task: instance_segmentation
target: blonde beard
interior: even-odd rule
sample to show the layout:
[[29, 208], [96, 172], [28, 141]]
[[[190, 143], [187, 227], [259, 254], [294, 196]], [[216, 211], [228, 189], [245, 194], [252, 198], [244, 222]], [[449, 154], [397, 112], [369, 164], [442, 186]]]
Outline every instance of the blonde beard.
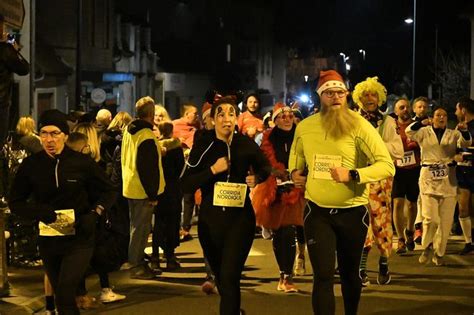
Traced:
[[342, 107], [337, 110], [328, 110], [326, 107], [322, 106], [321, 117], [322, 115], [322, 127], [326, 130], [328, 135], [333, 139], [337, 140], [349, 134], [354, 130], [355, 126], [354, 122], [355, 122], [354, 112], [353, 112], [345, 105], [341, 105]]

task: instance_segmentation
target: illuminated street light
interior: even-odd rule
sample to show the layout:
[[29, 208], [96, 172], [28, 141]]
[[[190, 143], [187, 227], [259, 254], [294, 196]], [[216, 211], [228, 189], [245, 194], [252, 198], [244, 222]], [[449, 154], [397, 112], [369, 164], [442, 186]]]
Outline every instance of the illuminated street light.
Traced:
[[359, 49], [359, 53], [361, 53], [364, 61], [365, 61], [366, 51], [363, 49]]
[[340, 55], [341, 56], [343, 57], [343, 61], [345, 62], [351, 57], [347, 56], [347, 58], [345, 54], [341, 52]]
[[411, 24], [415, 21], [411, 18], [407, 18], [403, 21], [408, 24]]

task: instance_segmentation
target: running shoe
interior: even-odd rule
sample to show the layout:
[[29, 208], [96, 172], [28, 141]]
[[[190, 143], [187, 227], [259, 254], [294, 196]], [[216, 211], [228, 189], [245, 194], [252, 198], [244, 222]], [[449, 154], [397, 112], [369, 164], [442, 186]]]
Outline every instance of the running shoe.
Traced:
[[470, 243], [466, 243], [464, 247], [459, 253], [459, 255], [467, 255], [472, 252], [474, 251], [474, 244]]
[[406, 237], [406, 247], [408, 251], [412, 251], [415, 249], [414, 232], [415, 231], [410, 231], [406, 229], [405, 228], [404, 233]]
[[360, 270], [359, 275], [361, 279], [362, 288], [363, 287], [368, 287], [370, 285], [370, 281], [367, 274], [366, 270]]
[[380, 264], [379, 267], [379, 272], [377, 278], [377, 283], [380, 285], [384, 285], [389, 284], [391, 280], [391, 276], [387, 266], [385, 263], [384, 265]]
[[428, 247], [424, 250], [423, 251], [419, 258], [419, 263], [421, 264], [425, 264], [429, 262], [431, 257], [433, 254], [433, 250], [431, 246], [429, 247]]
[[295, 263], [294, 270], [294, 274], [298, 276], [304, 276], [306, 272], [305, 267], [305, 258], [300, 256], [296, 258]]
[[283, 291], [286, 293], [294, 293], [298, 292], [298, 290], [295, 285], [293, 281], [293, 279], [291, 275], [281, 275], [280, 278], [277, 288], [278, 291]]
[[166, 259], [166, 270], [169, 271], [174, 271], [180, 268], [181, 266], [179, 261], [176, 256], [172, 256], [172, 257]]
[[99, 298], [102, 303], [109, 303], [123, 300], [127, 297], [124, 295], [122, 295], [117, 293], [112, 290], [112, 288], [103, 288], [101, 291]]
[[415, 228], [414, 238], [414, 242], [419, 245], [421, 245], [422, 237], [422, 229], [420, 228], [416, 229]]
[[160, 273], [157, 272], [150, 269], [147, 264], [144, 264], [131, 269], [130, 274], [130, 278], [132, 279], [147, 280], [151, 280], [156, 278]]
[[437, 256], [439, 255], [435, 254], [432, 259], [433, 264], [436, 266], [443, 266], [444, 264], [444, 260], [442, 256]]
[[398, 240], [398, 244], [396, 252], [399, 255], [405, 254], [407, 251], [407, 246], [405, 242], [405, 239], [402, 238]]
[[266, 240], [271, 240], [273, 237], [273, 233], [271, 229], [268, 229], [264, 227], [262, 227], [262, 237]]
[[180, 242], [184, 242], [192, 240], [193, 238], [189, 231], [185, 230], [186, 229], [181, 229], [179, 233], [180, 235]]
[[205, 281], [201, 286], [201, 290], [208, 295], [214, 294], [218, 293], [216, 291], [216, 287], [215, 280], [211, 277], [207, 277]]
[[76, 304], [79, 309], [87, 310], [100, 308], [104, 305], [95, 299], [97, 298], [88, 295], [84, 295], [82, 296], [76, 296], [75, 301], [76, 299]]

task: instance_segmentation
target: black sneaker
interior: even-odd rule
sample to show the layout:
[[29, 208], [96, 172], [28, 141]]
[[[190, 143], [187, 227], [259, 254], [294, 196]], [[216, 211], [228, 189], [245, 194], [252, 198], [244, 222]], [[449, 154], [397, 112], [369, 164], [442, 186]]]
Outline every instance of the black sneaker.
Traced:
[[166, 270], [169, 271], [173, 271], [178, 269], [181, 267], [180, 263], [175, 255], [171, 257], [166, 259]]
[[359, 277], [360, 275], [362, 287], [368, 287], [370, 285], [370, 281], [368, 277], [367, 272], [364, 270], [360, 270], [359, 273]]
[[406, 247], [408, 251], [412, 251], [415, 249], [414, 232], [415, 231], [410, 231], [406, 229], [405, 229], [404, 233], [406, 237]]
[[464, 247], [459, 253], [459, 255], [468, 255], [470, 253], [474, 251], [474, 245], [471, 243], [466, 243]]
[[384, 285], [389, 284], [391, 280], [391, 276], [389, 271], [388, 270], [384, 271], [379, 270], [379, 272], [377, 278], [377, 283], [380, 285]]

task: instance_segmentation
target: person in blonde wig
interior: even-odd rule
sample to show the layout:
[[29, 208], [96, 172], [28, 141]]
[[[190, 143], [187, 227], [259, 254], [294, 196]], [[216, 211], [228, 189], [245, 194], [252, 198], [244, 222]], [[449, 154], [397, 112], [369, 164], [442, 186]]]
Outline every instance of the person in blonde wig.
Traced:
[[100, 161], [100, 141], [98, 137], [97, 132], [93, 125], [90, 123], [80, 123], [74, 127], [73, 132], [77, 132], [85, 134], [88, 138], [88, 143], [90, 147], [91, 152], [91, 156], [96, 162]]
[[124, 129], [133, 119], [130, 114], [124, 111], [119, 111], [121, 112], [118, 112], [109, 125], [107, 129], [110, 130], [119, 130], [123, 131]]
[[34, 153], [38, 152], [42, 150], [42, 146], [39, 138], [36, 134], [36, 124], [34, 120], [31, 116], [22, 116], [19, 120], [16, 126], [16, 133], [14, 137], [14, 142], [17, 142], [29, 152]]
[[154, 121], [153, 133], [155, 134], [157, 138], [160, 138], [161, 136], [160, 132], [158, 127], [160, 123], [165, 122], [171, 122], [171, 119], [167, 111], [163, 106], [159, 104], [155, 104]]

